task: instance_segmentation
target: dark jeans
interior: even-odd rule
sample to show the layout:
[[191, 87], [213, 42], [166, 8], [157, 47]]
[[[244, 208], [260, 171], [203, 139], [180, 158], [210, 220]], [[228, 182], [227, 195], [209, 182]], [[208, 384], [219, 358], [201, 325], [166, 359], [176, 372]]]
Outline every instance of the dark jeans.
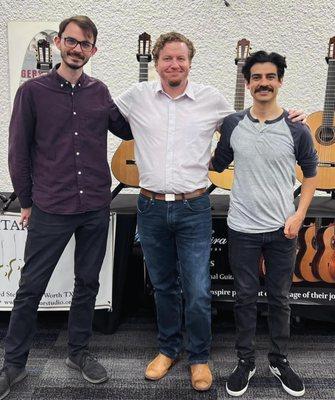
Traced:
[[5, 343], [5, 358], [4, 365], [21, 368], [25, 366], [36, 327], [37, 311], [39, 303], [45, 291], [53, 271], [63, 251], [73, 234], [76, 242], [74, 258], [75, 262], [74, 272], [75, 274], [74, 291], [68, 320], [69, 341], [68, 345], [69, 353], [72, 356], [87, 348], [89, 339], [92, 333], [92, 323], [95, 301], [99, 286], [99, 274], [105, 253], [109, 222], [109, 209], [105, 209], [73, 215], [62, 215], [48, 214], [33, 206], [31, 217], [29, 221], [28, 233], [25, 250], [25, 264], [22, 270], [19, 286], [15, 299]]
[[265, 280], [269, 312], [268, 317], [268, 323], [271, 343], [269, 353], [269, 360], [286, 357], [290, 330], [290, 316], [289, 295], [294, 267], [296, 251], [296, 240], [287, 239], [284, 235], [283, 228], [273, 232], [250, 234], [238, 232], [229, 228], [229, 256], [230, 264], [234, 277], [234, 283], [236, 292], [235, 315], [237, 333], [236, 346], [238, 357], [255, 362], [255, 350], [254, 345], [257, 317], [257, 296], [259, 289], [259, 261], [262, 253], [265, 260], [266, 270]]
[[159, 351], [169, 357], [175, 359], [182, 350], [182, 293], [185, 300], [185, 325], [187, 337], [186, 349], [188, 353], [190, 364], [206, 363], [208, 359], [211, 340], [211, 304], [209, 262], [212, 228], [210, 204], [208, 194], [193, 199], [169, 202], [150, 199], [140, 194], [138, 200], [138, 231], [150, 278], [154, 288], [157, 316]]

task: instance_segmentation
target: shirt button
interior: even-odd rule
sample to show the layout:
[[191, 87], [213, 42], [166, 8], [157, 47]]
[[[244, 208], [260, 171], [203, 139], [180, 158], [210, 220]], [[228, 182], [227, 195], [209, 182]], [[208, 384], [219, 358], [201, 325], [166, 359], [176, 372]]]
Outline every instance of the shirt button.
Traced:
[[74, 133], [77, 137], [78, 133], [78, 132], [74, 132]]
[[73, 115], [76, 115], [76, 112], [74, 110]]
[[76, 155], [79, 156], [81, 154], [78, 152], [76, 152]]
[[81, 175], [83, 173], [80, 171], [78, 171], [78, 175]]
[[63, 87], [65, 85], [61, 84], [60, 86]]
[[80, 190], [80, 194], [83, 194], [83, 190]]

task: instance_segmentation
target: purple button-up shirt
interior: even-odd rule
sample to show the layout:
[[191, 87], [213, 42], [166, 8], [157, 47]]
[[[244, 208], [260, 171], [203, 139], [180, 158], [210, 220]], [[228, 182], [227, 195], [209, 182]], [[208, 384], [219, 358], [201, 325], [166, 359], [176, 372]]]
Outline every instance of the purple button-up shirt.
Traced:
[[22, 208], [29, 208], [33, 203], [46, 212], [60, 214], [74, 214], [103, 208], [109, 205], [111, 198], [110, 188], [111, 182], [110, 168], [107, 159], [107, 131], [109, 130], [122, 139], [133, 139], [130, 128], [113, 101], [105, 84], [83, 73], [74, 87], [57, 73], [56, 67], [48, 74], [25, 82], [17, 91], [9, 131], [9, 170], [15, 192], [19, 199]]

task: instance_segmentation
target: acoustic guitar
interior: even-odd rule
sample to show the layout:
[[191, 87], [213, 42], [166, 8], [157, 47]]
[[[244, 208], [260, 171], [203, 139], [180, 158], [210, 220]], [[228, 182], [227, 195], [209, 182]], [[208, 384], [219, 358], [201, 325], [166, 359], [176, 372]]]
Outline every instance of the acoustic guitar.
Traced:
[[305, 252], [300, 261], [298, 268], [298, 276], [306, 281], [311, 282], [317, 282], [322, 279], [316, 273], [316, 269], [317, 269], [315, 256], [316, 256], [318, 250], [319, 244], [317, 240], [318, 231], [322, 228], [320, 218], [316, 218], [314, 223], [313, 223], [305, 230], [304, 234], [304, 238], [306, 246]]
[[[325, 58], [328, 63], [328, 73], [326, 87], [325, 99], [323, 112], [315, 112], [309, 115], [307, 119], [307, 123], [312, 131], [312, 135], [315, 147], [317, 151], [319, 159], [317, 178], [317, 189], [322, 190], [335, 190], [335, 133], [334, 118], [335, 96], [335, 37], [332, 37], [329, 41], [328, 56]], [[296, 171], [298, 180], [302, 183], [303, 177], [302, 170], [298, 166]]]
[[[244, 109], [245, 93], [245, 82], [244, 77], [242, 73], [242, 69], [246, 59], [250, 53], [250, 41], [244, 38], [238, 41], [236, 49], [237, 53], [235, 60], [237, 66], [237, 70], [235, 90], [235, 96], [234, 107], [236, 111], [241, 111]], [[227, 190], [231, 190], [233, 182], [234, 169], [234, 165], [232, 162], [225, 170], [220, 173], [213, 171], [209, 171], [209, 178], [212, 183], [216, 186]]]
[[312, 263], [312, 268], [315, 276], [328, 283], [335, 283], [335, 224], [333, 223], [326, 227], [322, 228], [318, 231], [317, 236], [318, 249]]
[[[122, 142], [113, 155], [111, 163], [111, 167], [113, 174], [118, 181], [126, 186], [133, 187], [139, 187], [139, 175], [134, 153], [134, 139], [129, 141], [122, 141]], [[151, 36], [145, 32], [139, 35], [138, 44], [138, 48], [137, 59], [139, 63], [139, 82], [148, 81], [148, 64], [151, 60]]]

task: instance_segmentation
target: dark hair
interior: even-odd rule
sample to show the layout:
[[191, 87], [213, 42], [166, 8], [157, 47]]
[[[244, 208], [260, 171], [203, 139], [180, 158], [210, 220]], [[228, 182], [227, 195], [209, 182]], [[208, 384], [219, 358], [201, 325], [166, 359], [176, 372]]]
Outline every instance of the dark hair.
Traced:
[[170, 32], [165, 34], [161, 34], [157, 40], [156, 41], [152, 51], [153, 57], [155, 64], [156, 64], [158, 60], [160, 51], [162, 50], [166, 43], [175, 42], [181, 42], [186, 44], [188, 48], [189, 52], [189, 60], [191, 61], [195, 53], [195, 49], [193, 43], [183, 35], [179, 33], [175, 32]]
[[76, 15], [78, 16], [73, 16], [64, 20], [60, 23], [59, 28], [58, 37], [61, 37], [62, 34], [66, 28], [68, 24], [72, 22], [79, 26], [86, 34], [92, 34], [94, 39], [94, 45], [96, 42], [98, 31], [96, 26], [90, 18], [86, 16], [82, 15]]
[[284, 75], [285, 69], [287, 67], [285, 57], [279, 54], [274, 52], [268, 53], [265, 51], [257, 51], [249, 56], [246, 60], [244, 65], [242, 69], [242, 73], [245, 79], [249, 84], [250, 80], [250, 70], [254, 64], [259, 63], [264, 63], [269, 62], [273, 64], [277, 67], [277, 71], [278, 79], [281, 81]]

